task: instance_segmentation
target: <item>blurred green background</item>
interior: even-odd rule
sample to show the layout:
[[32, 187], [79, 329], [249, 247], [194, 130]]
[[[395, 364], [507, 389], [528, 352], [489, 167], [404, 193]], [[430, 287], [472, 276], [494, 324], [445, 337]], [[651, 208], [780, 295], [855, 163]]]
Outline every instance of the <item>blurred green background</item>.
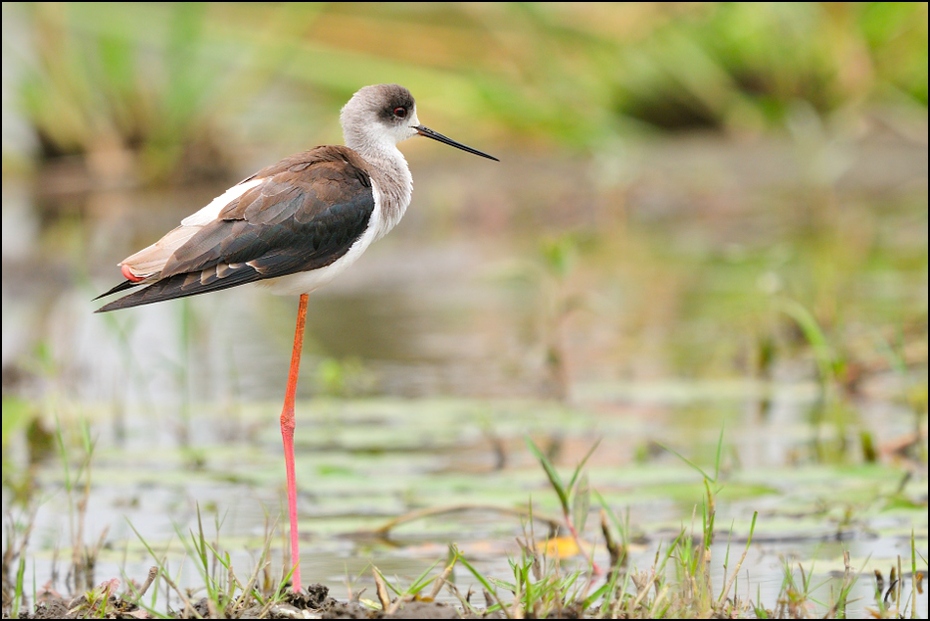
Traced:
[[[236, 151], [253, 145], [307, 146], [340, 139], [332, 114], [361, 84], [400, 82], [429, 104], [430, 122], [460, 133], [465, 126], [473, 143], [506, 145], [507, 149], [591, 154], [607, 149], [633, 133], [711, 131], [737, 136], [786, 131], [797, 115], [811, 113], [828, 125], [851, 126], [869, 117], [896, 127], [927, 118], [927, 3], [370, 3], [4, 3], [4, 161], [78, 154], [91, 157], [123, 148], [141, 156], [135, 174], [145, 181], [223, 173]], [[14, 109], [26, 127], [7, 127]]]
[[[291, 152], [341, 140], [337, 110], [362, 84], [401, 82], [418, 97], [423, 123], [503, 158], [498, 167], [405, 142], [417, 183], [412, 212], [380, 252], [399, 261], [389, 275], [399, 292], [418, 266], [457, 261], [456, 243], [472, 261], [452, 270], [462, 282], [484, 274], [497, 285], [465, 296], [485, 313], [468, 329], [499, 343], [515, 338], [510, 352], [476, 344], [484, 357], [504, 358], [497, 388], [464, 392], [507, 394], [510, 377], [545, 376], [543, 394], [567, 398], [578, 383], [664, 377], [731, 377], [771, 379], [781, 363], [798, 363], [803, 376], [856, 393], [864, 378], [927, 365], [927, 3], [115, 3], [3, 3], [3, 49], [4, 276], [4, 305], [22, 304], [30, 332], [4, 349], [4, 370], [31, 366], [43, 344], [54, 343], [49, 321], [68, 286], [94, 292], [93, 278], [113, 278], [112, 265], [241, 177]], [[367, 362], [410, 345], [426, 327], [357, 337], [358, 326], [386, 323], [347, 314], [323, 295], [315, 345], [323, 363], [317, 390], [345, 392], [346, 374], [363, 375]], [[392, 321], [426, 317], [430, 303], [407, 294]], [[491, 319], [494, 296], [507, 295], [512, 324]], [[925, 416], [925, 385], [903, 390]], [[24, 333], [15, 313], [4, 321], [4, 334]], [[358, 380], [362, 394], [379, 393], [379, 384]], [[447, 348], [438, 358], [460, 359], [464, 353]], [[431, 274], [423, 277], [447, 284], [450, 274]], [[441, 382], [416, 394], [444, 393]], [[353, 309], [384, 305], [364, 298]], [[534, 392], [515, 380], [513, 393]]]
[[[418, 180], [413, 209], [396, 237], [423, 248], [441, 238], [507, 239], [502, 255], [520, 260], [512, 275], [539, 291], [535, 336], [556, 383], [566, 384], [561, 324], [595, 292], [610, 304], [594, 315], [620, 314], [629, 339], [657, 329], [682, 344], [659, 375], [690, 375], [715, 369], [725, 375], [768, 367], [782, 353], [794, 357], [793, 341], [811, 345], [803, 324], [831, 332], [838, 360], [858, 346], [846, 327], [863, 324], [890, 342], [916, 339], [916, 359], [926, 338], [926, 278], [927, 3], [116, 3], [4, 3], [3, 8], [3, 180], [23, 180], [41, 227], [61, 221], [86, 223], [89, 229], [67, 242], [49, 229], [22, 250], [23, 236], [10, 233], [4, 269], [14, 275], [30, 253], [59, 264], [67, 280], [86, 280], [153, 238], [227, 185], [282, 156], [320, 144], [341, 142], [337, 111], [362, 84], [397, 81], [417, 96], [423, 123], [505, 159], [501, 167], [482, 167], [412, 141], [405, 144]], [[114, 194], [112, 190], [182, 187], [181, 194], [150, 201]], [[634, 368], [650, 345], [627, 342], [609, 361]], [[805, 316], [779, 311], [779, 295], [801, 306]], [[80, 253], [75, 261], [41, 249], [46, 244]], [[706, 343], [714, 343], [721, 365], [706, 366]], [[855, 382], [857, 374], [836, 363], [845, 381]], [[737, 340], [729, 329], [732, 321], [743, 322]], [[335, 358], [352, 354], [331, 343]]]
[[[670, 377], [773, 378], [782, 363], [799, 365], [801, 375], [857, 392], [864, 377], [927, 364], [927, 3], [4, 3], [3, 13], [4, 262], [4, 305], [22, 304], [30, 329], [4, 350], [4, 370], [35, 366], [36, 351], [56, 340], [48, 323], [69, 284], [89, 294], [113, 277], [112, 265], [243, 176], [291, 152], [341, 140], [336, 115], [347, 98], [365, 83], [398, 82], [417, 96], [423, 123], [502, 158], [502, 165], [488, 166], [410, 141], [404, 145], [418, 183], [411, 214], [378, 252], [399, 261], [389, 276], [397, 292], [416, 280], [415, 266], [455, 262], [459, 246], [472, 263], [422, 278], [448, 284], [450, 276], [477, 287], [466, 299], [484, 312], [468, 330], [497, 343], [517, 341], [504, 353], [485, 343], [471, 349], [501, 361], [497, 387], [484, 389], [477, 378], [465, 393], [523, 394], [537, 390], [511, 378], [542, 377], [540, 394], [567, 398], [582, 383]], [[436, 355], [402, 353], [427, 327], [357, 336], [358, 326], [424, 320], [431, 304], [408, 291], [389, 322], [344, 311], [385, 305], [374, 299], [321, 300], [314, 348], [321, 359], [317, 390], [377, 394], [390, 383], [353, 379], [381, 356], [457, 360], [466, 354], [448, 347]], [[492, 319], [495, 296], [505, 295], [511, 322]], [[919, 387], [902, 389], [919, 412], [927, 400]], [[5, 335], [24, 332], [14, 312], [4, 323]], [[463, 392], [436, 385], [415, 393]], [[484, 277], [496, 283], [490, 290], [476, 285]]]

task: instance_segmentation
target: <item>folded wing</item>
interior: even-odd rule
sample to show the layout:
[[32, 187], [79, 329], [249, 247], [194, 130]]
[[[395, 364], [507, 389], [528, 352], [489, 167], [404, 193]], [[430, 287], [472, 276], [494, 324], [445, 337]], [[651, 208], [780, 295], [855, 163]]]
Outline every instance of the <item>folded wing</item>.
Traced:
[[[364, 161], [349, 148], [326, 146], [292, 156], [249, 177], [223, 196], [236, 196], [227, 203], [215, 205], [216, 215], [205, 213], [214, 208], [209, 205], [152, 245], [121, 262], [123, 271], [129, 278], [103, 295], [107, 295], [138, 286], [143, 289], [103, 306], [98, 313], [215, 291], [261, 280], [322, 268], [342, 257], [364, 233], [375, 207], [370, 178]], [[247, 186], [239, 195], [234, 190], [240, 186]]]

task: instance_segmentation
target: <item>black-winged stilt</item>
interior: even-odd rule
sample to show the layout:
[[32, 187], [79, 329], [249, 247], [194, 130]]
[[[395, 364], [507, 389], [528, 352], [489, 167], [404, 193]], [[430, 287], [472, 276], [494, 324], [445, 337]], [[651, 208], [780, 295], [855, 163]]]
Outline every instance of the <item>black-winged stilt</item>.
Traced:
[[358, 259], [368, 246], [391, 230], [401, 219], [412, 197], [412, 176], [397, 143], [418, 134], [492, 160], [497, 158], [459, 143], [420, 124], [412, 94], [400, 85], [377, 85], [361, 88], [343, 108], [340, 117], [346, 146], [321, 146], [286, 158], [250, 176], [189, 217], [154, 244], [123, 260], [119, 265], [126, 280], [99, 297], [138, 287], [144, 288], [101, 307], [99, 313], [225, 289], [249, 283], [259, 283], [280, 294], [300, 294], [293, 349], [283, 409], [280, 420], [285, 455], [293, 590], [301, 590], [293, 444], [295, 397], [309, 292], [323, 285]]

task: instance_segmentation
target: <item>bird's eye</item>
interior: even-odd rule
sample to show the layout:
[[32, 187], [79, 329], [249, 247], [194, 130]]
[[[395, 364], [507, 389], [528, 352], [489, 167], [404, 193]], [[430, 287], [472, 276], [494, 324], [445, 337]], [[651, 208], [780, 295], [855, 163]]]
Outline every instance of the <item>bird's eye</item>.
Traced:
[[404, 107], [396, 107], [393, 111], [394, 116], [400, 119], [406, 118], [407, 114], [407, 109]]

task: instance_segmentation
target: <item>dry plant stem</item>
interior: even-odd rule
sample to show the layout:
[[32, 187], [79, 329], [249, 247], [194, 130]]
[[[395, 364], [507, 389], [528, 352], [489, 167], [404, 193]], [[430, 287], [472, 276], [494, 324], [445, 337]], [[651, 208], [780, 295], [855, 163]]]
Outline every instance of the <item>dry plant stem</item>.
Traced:
[[660, 589], [657, 588], [657, 593], [649, 612], [651, 617], [657, 618], [656, 612], [659, 607], [660, 603], [662, 603], [668, 595], [670, 590], [668, 586], [664, 586]]
[[265, 561], [270, 544], [270, 540], [266, 540], [265, 546], [261, 558], [263, 562], [259, 562], [252, 573], [246, 586], [242, 588], [242, 592], [233, 605], [233, 610], [238, 610], [244, 605], [258, 581], [262, 572], [268, 567], [269, 563]]
[[161, 571], [161, 577], [170, 588], [175, 591], [185, 606], [185, 612], [192, 613], [194, 609], [190, 601], [173, 580], [169, 577], [165, 571]]
[[442, 574], [437, 578], [431, 591], [428, 596], [430, 600], [435, 600], [442, 588], [446, 583], [454, 568], [454, 563], [450, 563], [444, 570]]
[[[843, 581], [841, 587], [841, 594], [853, 577], [852, 574], [852, 568], [850, 564], [850, 555], [848, 550], [845, 550], [843, 555], [844, 559], [844, 566]], [[825, 618], [846, 618], [845, 609], [845, 601], [841, 602], [834, 602], [824, 617]], [[843, 615], [840, 617], [836, 616], [839, 614]], [[842, 609], [839, 607], [842, 602]]]
[[226, 608], [227, 612], [234, 609], [230, 606], [230, 603], [236, 601], [232, 598], [236, 588], [240, 589], [243, 595], [247, 593], [241, 588], [243, 586], [234, 572], [232, 565], [230, 564], [227, 570], [227, 575], [226, 596], [223, 601]]
[[92, 569], [96, 562], [101, 550], [106, 542], [106, 538], [109, 530], [109, 525], [106, 525], [102, 530], [100, 535], [96, 543], [87, 556], [88, 562], [91, 569], [89, 574], [92, 578]]
[[724, 588], [718, 600], [718, 604], [722, 604], [726, 600], [731, 589], [737, 577], [743, 563], [748, 553], [748, 547], [742, 554], [734, 570], [727, 580]]
[[475, 612], [469, 601], [471, 592], [470, 591], [468, 597], [462, 595], [454, 583], [450, 582], [445, 582], [445, 584], [449, 590], [458, 600], [462, 606], [463, 610], [467, 613], [468, 611]]
[[147, 577], [145, 581], [141, 587], [138, 593], [138, 597], [144, 596], [147, 591], [156, 578], [159, 570], [157, 566], [152, 566], [149, 571]]
[[77, 503], [77, 524], [72, 547], [72, 558], [73, 586], [78, 591], [90, 590], [92, 587], [92, 576], [88, 575], [87, 568], [85, 561], [86, 557], [86, 546], [83, 541], [87, 501], [89, 494], [89, 486], [85, 488], [85, 494]]
[[612, 573], [620, 570], [621, 559], [625, 566], [626, 563], [625, 550], [621, 550], [621, 545], [616, 542], [611, 533], [606, 512], [602, 509], [600, 513], [601, 523], [601, 528], [605, 541], [605, 545], [608, 551], [610, 559], [610, 567], [607, 577], [608, 582], [612, 578]]
[[[265, 522], [263, 551], [260, 558], [267, 561], [272, 539], [278, 523], [277, 519], [272, 520], [266, 512]], [[261, 574], [261, 584], [259, 590], [261, 592], [271, 592], [276, 584], [270, 562], [264, 562]], [[262, 563], [257, 564], [262, 566]]]
[[415, 596], [411, 594], [407, 594], [397, 598], [393, 602], [389, 607], [385, 609], [385, 615], [395, 615], [402, 605], [414, 600]]
[[657, 581], [658, 575], [653, 573], [645, 584], [640, 588], [638, 593], [629, 610], [635, 610], [639, 607], [643, 600], [648, 594], [653, 584]]
[[391, 606], [391, 600], [384, 580], [380, 572], [375, 568], [373, 572], [373, 575], [376, 586], [376, 592], [383, 611], [387, 612]]
[[[756, 514], [753, 515], [753, 524], [751, 528], [749, 537], [745, 548], [730, 577], [728, 578], [724, 588], [718, 600], [718, 604], [722, 604], [727, 598], [730, 591], [748, 554], [749, 548], [752, 542], [752, 536], [755, 528]], [[849, 570], [848, 563], [847, 564], [847, 571]]]
[[280, 419], [282, 437], [285, 457], [290, 535], [290, 562], [292, 569], [292, 588], [295, 593], [300, 592], [301, 586], [298, 522], [297, 515], [297, 498], [293, 440], [295, 425], [294, 408], [307, 309], [308, 295], [303, 293], [299, 299], [299, 303], [292, 354], [284, 405]]

